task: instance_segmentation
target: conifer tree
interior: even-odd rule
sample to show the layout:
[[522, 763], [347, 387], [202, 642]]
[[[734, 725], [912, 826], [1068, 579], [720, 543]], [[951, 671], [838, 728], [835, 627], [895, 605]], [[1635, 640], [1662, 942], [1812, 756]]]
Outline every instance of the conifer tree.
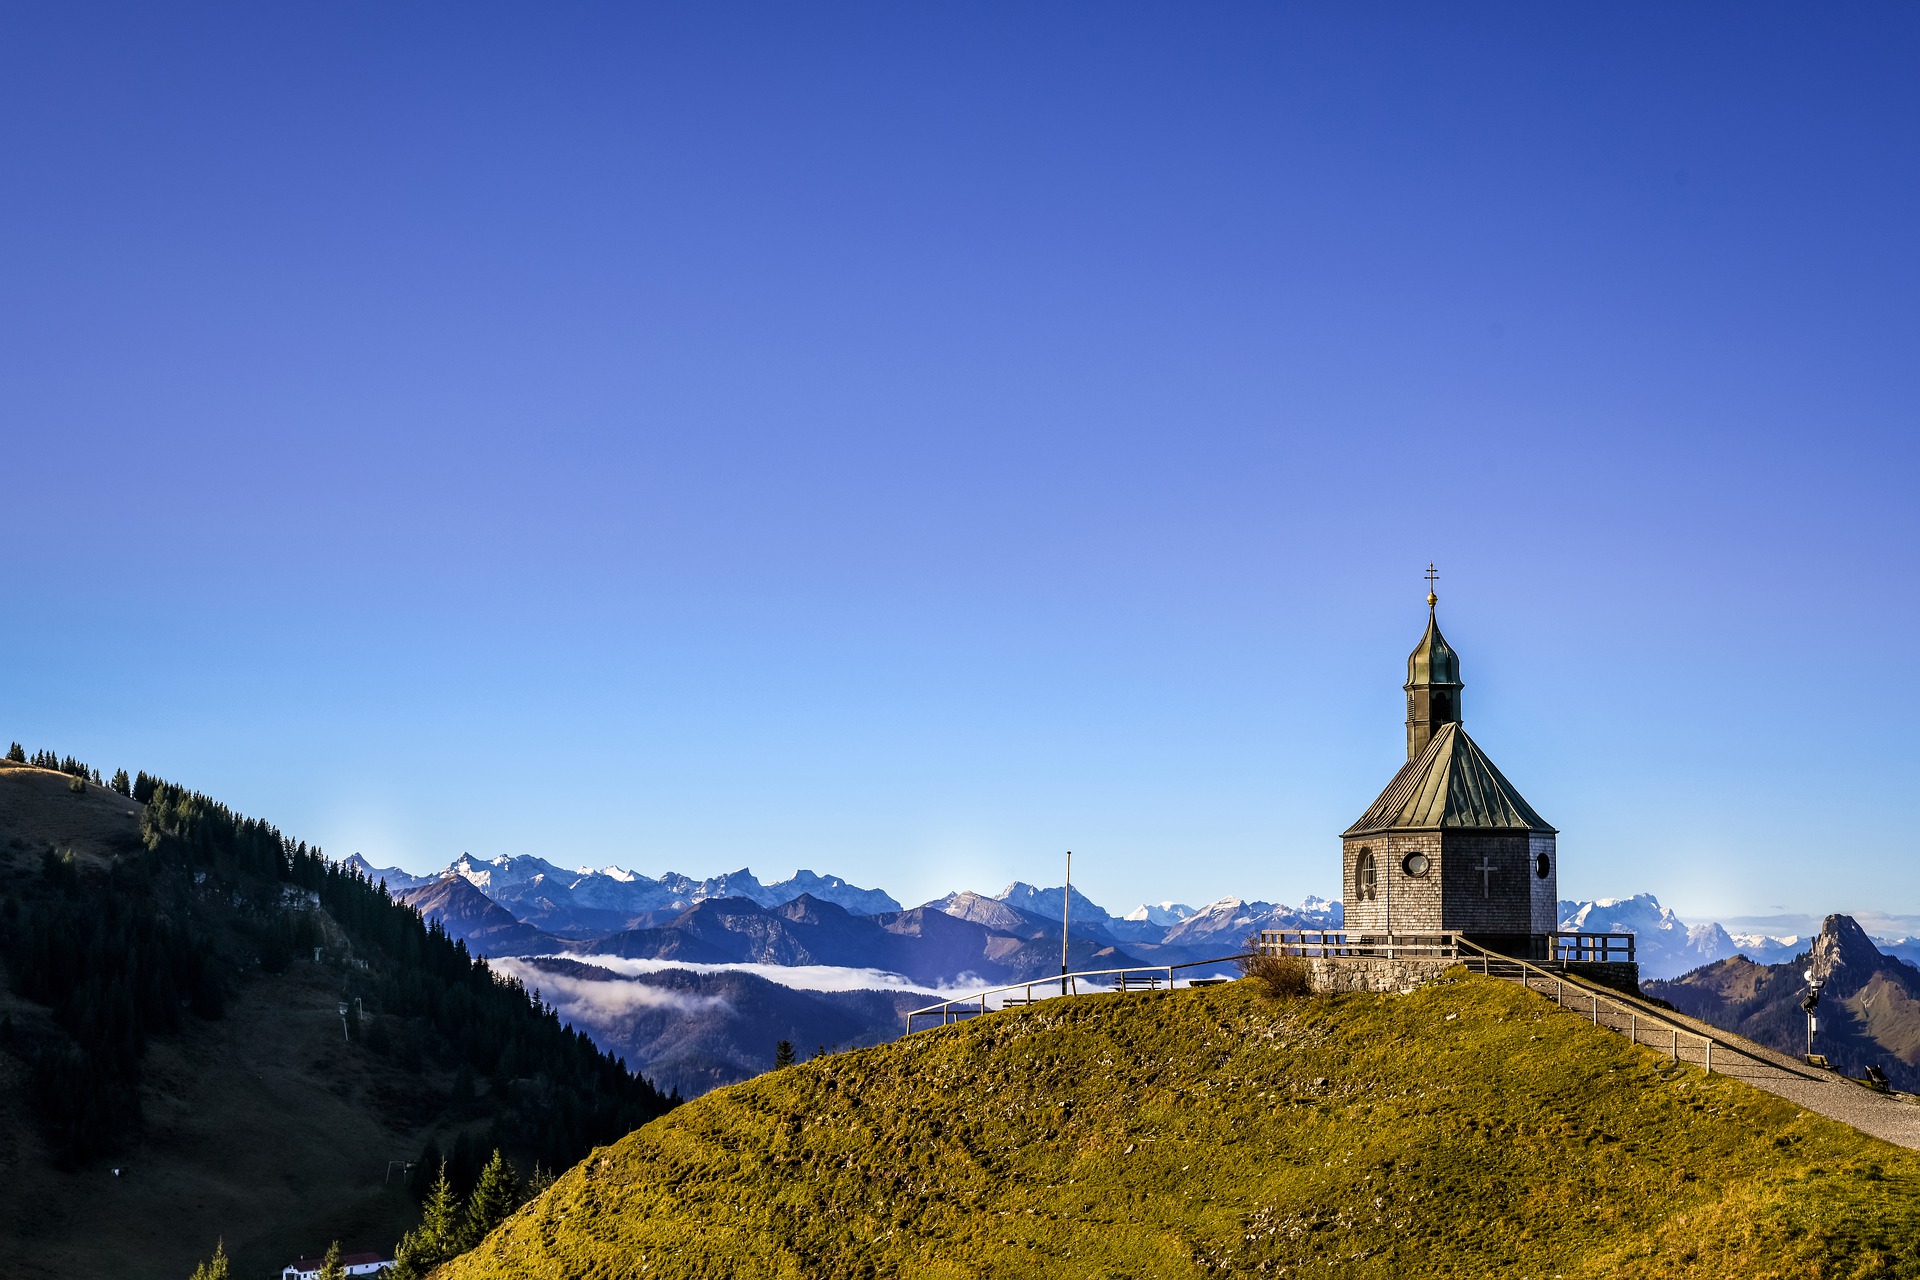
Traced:
[[554, 1174], [543, 1169], [542, 1165], [536, 1160], [525, 1190], [525, 1199], [531, 1200], [540, 1196], [553, 1185], [555, 1178]]
[[489, 1161], [482, 1171], [468, 1203], [463, 1228], [463, 1251], [477, 1245], [517, 1209], [522, 1202], [521, 1188], [516, 1171], [499, 1149], [495, 1148]]
[[211, 1259], [198, 1265], [189, 1280], [231, 1280], [230, 1261], [224, 1251], [224, 1241], [217, 1240], [215, 1253]]
[[415, 1233], [409, 1231], [396, 1246], [394, 1264], [385, 1274], [384, 1280], [422, 1280], [429, 1268], [419, 1261]]
[[446, 1163], [441, 1163], [438, 1176], [425, 1201], [421, 1226], [403, 1236], [396, 1250], [396, 1264], [390, 1273], [390, 1280], [422, 1280], [432, 1269], [463, 1251], [459, 1237], [463, 1227], [459, 1205], [448, 1177]]
[[24, 764], [28, 761], [23, 746], [17, 742], [12, 742], [6, 756], [7, 760], [14, 763]]
[[773, 1066], [777, 1069], [792, 1065], [795, 1061], [795, 1050], [791, 1041], [783, 1039], [777, 1042]]
[[447, 1164], [443, 1162], [436, 1180], [423, 1207], [423, 1217], [419, 1232], [426, 1243], [438, 1253], [434, 1265], [459, 1251], [460, 1215], [461, 1208], [448, 1177]]
[[318, 1280], [346, 1280], [345, 1271], [341, 1261], [341, 1242], [335, 1239], [329, 1246], [324, 1256]]
[[113, 791], [123, 796], [131, 796], [132, 786], [127, 772], [123, 768], [117, 770], [111, 780], [110, 786]]

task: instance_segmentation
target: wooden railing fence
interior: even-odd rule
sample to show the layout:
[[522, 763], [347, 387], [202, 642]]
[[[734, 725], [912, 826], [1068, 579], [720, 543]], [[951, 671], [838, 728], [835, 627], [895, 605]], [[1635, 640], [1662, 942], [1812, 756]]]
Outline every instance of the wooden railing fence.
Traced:
[[[908, 1034], [912, 1034], [916, 1018], [938, 1018], [943, 1026], [964, 1018], [990, 1012], [988, 997], [1003, 996], [996, 1007], [1030, 1004], [1035, 1001], [1035, 988], [1043, 989], [1042, 999], [1049, 994], [1079, 994], [1081, 980], [1110, 979], [1110, 984], [1094, 988], [1103, 991], [1137, 991], [1170, 990], [1175, 987], [1179, 971], [1232, 963], [1247, 957], [1243, 954], [1170, 965], [1128, 967], [1074, 972], [1003, 985], [910, 1011], [906, 1015]], [[1008, 992], [1022, 992], [1020, 996], [1006, 997]], [[1057, 993], [1044, 990], [1058, 986]]]
[[1422, 958], [1451, 959], [1458, 957], [1461, 935], [1452, 932], [1413, 934], [1366, 934], [1319, 930], [1260, 930], [1255, 946], [1259, 953], [1270, 955], [1289, 955], [1322, 958]]
[[[1579, 1014], [1583, 1005], [1593, 1024], [1626, 1035], [1633, 1044], [1667, 1048], [1673, 1061], [1683, 1061], [1682, 1046], [1699, 1049], [1703, 1068], [1711, 1074], [1713, 1040], [1708, 1036], [1643, 1017], [1640, 1010], [1582, 983], [1568, 983], [1564, 974], [1553, 973], [1527, 961], [1494, 952], [1462, 939], [1462, 960], [1470, 970], [1515, 981], [1552, 1000], [1561, 1009]], [[1660, 1029], [1667, 1031], [1665, 1047], [1660, 1044]]]

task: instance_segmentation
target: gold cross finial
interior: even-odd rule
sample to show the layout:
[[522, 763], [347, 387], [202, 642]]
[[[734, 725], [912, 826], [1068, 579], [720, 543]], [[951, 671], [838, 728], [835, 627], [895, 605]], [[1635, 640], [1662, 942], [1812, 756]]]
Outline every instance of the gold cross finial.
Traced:
[[1437, 596], [1433, 590], [1433, 585], [1439, 575], [1431, 560], [1425, 576], [1429, 584], [1429, 591], [1427, 601], [1431, 611], [1437, 604]]

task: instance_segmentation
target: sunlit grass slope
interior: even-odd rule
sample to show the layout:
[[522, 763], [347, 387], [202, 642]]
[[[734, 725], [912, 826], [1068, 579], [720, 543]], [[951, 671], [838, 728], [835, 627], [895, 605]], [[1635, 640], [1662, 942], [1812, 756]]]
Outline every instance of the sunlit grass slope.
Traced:
[[453, 1277], [1174, 1277], [1214, 1275], [1835, 1277], [1920, 1275], [1920, 1154], [1892, 1147], [1724, 1077], [1707, 1077], [1569, 1016], [1514, 986], [1460, 973], [1410, 995], [1314, 997], [1273, 1004], [1241, 982], [1214, 989], [1057, 1001], [786, 1069], [700, 1098], [589, 1157], [451, 1270]]

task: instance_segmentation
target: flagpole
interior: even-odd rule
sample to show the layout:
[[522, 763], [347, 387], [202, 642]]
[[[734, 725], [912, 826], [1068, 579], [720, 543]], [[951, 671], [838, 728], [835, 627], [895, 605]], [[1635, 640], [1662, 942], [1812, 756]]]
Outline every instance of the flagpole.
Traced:
[[1063, 926], [1061, 972], [1062, 976], [1062, 994], [1068, 994], [1068, 985], [1066, 977], [1068, 970], [1068, 935], [1070, 912], [1071, 872], [1071, 851], [1066, 852], [1066, 882], [1063, 892]]

